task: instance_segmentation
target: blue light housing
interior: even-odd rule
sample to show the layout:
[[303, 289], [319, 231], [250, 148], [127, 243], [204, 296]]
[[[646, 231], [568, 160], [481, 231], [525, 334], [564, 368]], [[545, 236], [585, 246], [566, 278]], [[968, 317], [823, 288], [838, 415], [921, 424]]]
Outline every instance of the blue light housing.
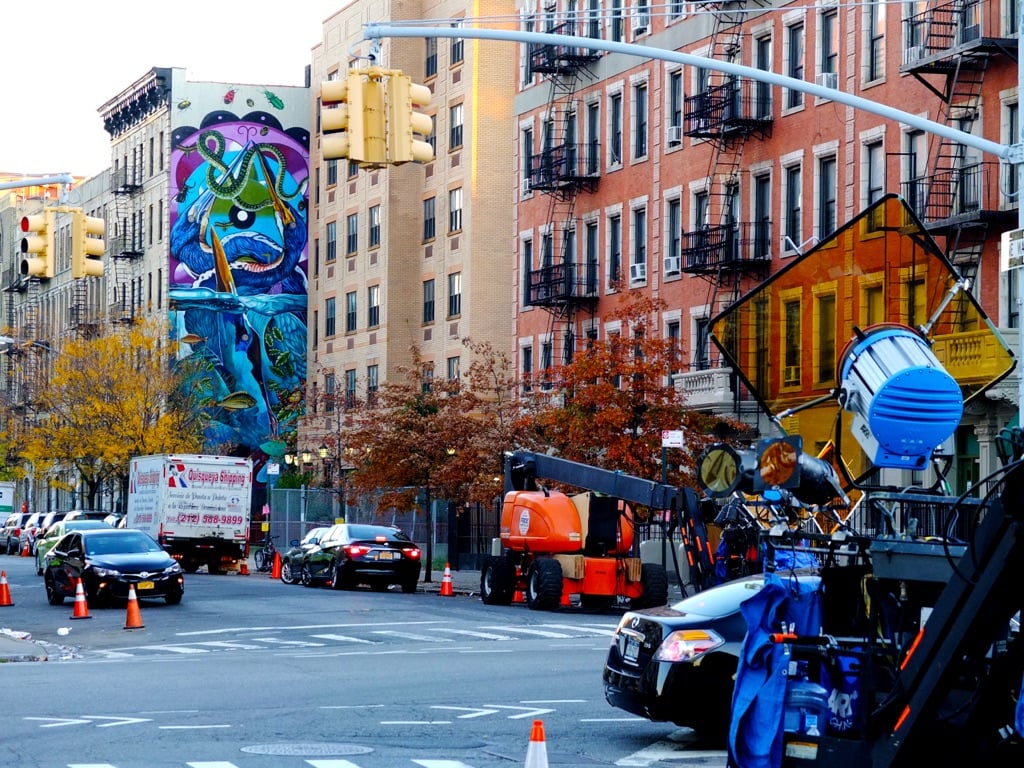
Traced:
[[887, 324], [868, 329], [847, 345], [840, 358], [839, 402], [844, 409], [854, 414], [852, 432], [872, 463], [880, 467], [892, 467], [918, 470], [925, 467], [936, 447], [949, 438], [959, 424], [963, 413], [963, 396], [959, 384], [942, 366], [922, 336], [908, 327]]

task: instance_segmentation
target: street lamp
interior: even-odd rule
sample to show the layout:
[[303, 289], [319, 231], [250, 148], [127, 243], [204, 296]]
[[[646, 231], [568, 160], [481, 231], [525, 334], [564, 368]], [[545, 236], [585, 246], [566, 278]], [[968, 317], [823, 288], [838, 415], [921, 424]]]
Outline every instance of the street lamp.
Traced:
[[308, 449], [302, 452], [302, 460], [304, 465], [308, 465], [312, 463], [312, 455]]

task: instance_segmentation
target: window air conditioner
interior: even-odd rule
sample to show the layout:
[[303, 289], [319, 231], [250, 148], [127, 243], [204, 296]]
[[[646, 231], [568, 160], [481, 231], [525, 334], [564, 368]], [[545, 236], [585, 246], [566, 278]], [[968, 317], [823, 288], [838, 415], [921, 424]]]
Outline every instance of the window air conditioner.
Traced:
[[681, 270], [681, 257], [678, 255], [673, 255], [664, 257], [664, 274], [679, 273]]
[[816, 82], [817, 85], [825, 88], [836, 89], [838, 86], [838, 74], [834, 72], [822, 72], [817, 75]]
[[646, 263], [634, 263], [630, 265], [630, 282], [633, 283], [646, 281], [647, 277], [646, 267]]
[[677, 144], [681, 143], [682, 137], [682, 127], [679, 125], [671, 125], [667, 128], [666, 137], [668, 144]]
[[649, 13], [640, 13], [633, 17], [632, 22], [632, 34], [635, 36], [647, 33], [650, 25], [650, 17]]
[[521, 182], [521, 194], [524, 195], [529, 194], [532, 190], [530, 177], [524, 177]]
[[906, 64], [911, 64], [923, 58], [924, 52], [923, 46], [910, 46], [904, 50], [903, 63]]

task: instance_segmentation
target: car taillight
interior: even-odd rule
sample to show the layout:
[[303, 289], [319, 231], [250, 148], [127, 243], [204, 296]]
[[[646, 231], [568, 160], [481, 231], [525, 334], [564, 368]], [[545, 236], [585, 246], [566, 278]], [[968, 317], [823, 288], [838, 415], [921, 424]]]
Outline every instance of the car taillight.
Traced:
[[411, 559], [419, 559], [421, 554], [420, 548], [405, 548], [402, 550], [405, 555]]
[[724, 640], [714, 632], [707, 630], [682, 630], [671, 633], [661, 644], [656, 653], [654, 658], [659, 661], [678, 662], [692, 660], [724, 644]]
[[371, 550], [370, 546], [353, 544], [346, 547], [345, 549], [349, 556], [356, 557], [367, 554]]

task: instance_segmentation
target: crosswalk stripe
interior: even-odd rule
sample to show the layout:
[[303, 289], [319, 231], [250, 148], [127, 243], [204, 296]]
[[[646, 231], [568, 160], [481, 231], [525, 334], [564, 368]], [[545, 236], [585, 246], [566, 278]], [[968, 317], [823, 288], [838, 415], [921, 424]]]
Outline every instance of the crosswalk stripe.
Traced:
[[310, 642], [312, 641], [291, 640], [269, 637], [265, 637], [263, 638], [250, 638], [254, 641], [272, 644], [306, 647], [323, 647], [324, 643]]
[[512, 640], [512, 636], [477, 631], [457, 629], [439, 628], [436, 631], [456, 634], [465, 636], [476, 637], [483, 639], [504, 640]]
[[173, 653], [184, 654], [201, 654], [211, 652], [207, 649], [203, 648], [197, 648], [189, 646], [163, 645], [153, 645], [149, 646], [139, 646], [140, 649], [149, 650], [165, 651]]
[[331, 759], [327, 760], [310, 760], [304, 761], [313, 768], [360, 768], [356, 764], [344, 759]]
[[572, 637], [572, 635], [558, 632], [547, 631], [538, 629], [518, 627], [485, 626], [483, 629], [501, 630], [518, 634], [525, 634], [549, 638], [560, 639], [564, 639]]
[[450, 760], [422, 760], [414, 759], [413, 762], [425, 768], [473, 768], [467, 764], [460, 761]]
[[201, 641], [194, 643], [197, 645], [240, 650], [260, 650], [262, 646], [253, 645], [239, 642], [225, 641]]
[[185, 764], [192, 768], [238, 768], [234, 763], [226, 761], [205, 761], [203, 762], [189, 762]]
[[102, 764], [97, 764], [91, 763], [89, 764], [68, 764], [68, 768], [117, 768], [110, 764], [106, 763]]
[[370, 644], [376, 644], [371, 640], [344, 635], [334, 634], [316, 634], [311, 637], [329, 640], [333, 640], [343, 642], [348, 642]]
[[376, 635], [383, 635], [405, 639], [426, 642], [453, 642], [448, 638], [439, 638], [434, 636], [422, 635], [413, 633], [409, 633], [391, 630], [379, 630], [372, 633]]
[[540, 626], [555, 629], [565, 629], [577, 632], [583, 632], [606, 636], [613, 634], [615, 628], [600, 628], [582, 625], [554, 624], [544, 624]]

